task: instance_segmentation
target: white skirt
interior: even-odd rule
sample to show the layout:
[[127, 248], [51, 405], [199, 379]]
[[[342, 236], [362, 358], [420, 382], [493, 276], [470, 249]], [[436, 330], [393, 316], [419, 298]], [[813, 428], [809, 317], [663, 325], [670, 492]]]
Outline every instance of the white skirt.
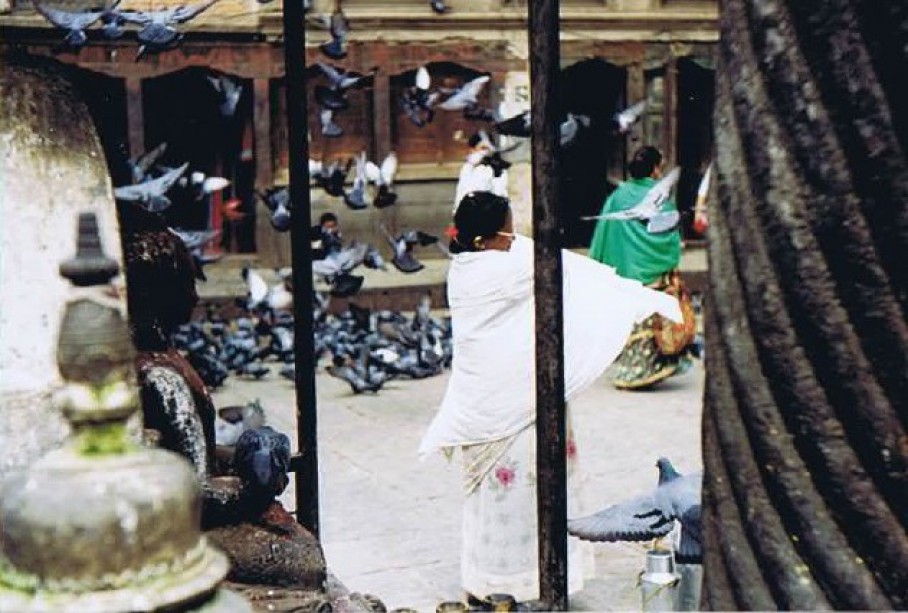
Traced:
[[[480, 598], [495, 593], [511, 594], [518, 602], [539, 598], [538, 555], [538, 528], [536, 482], [536, 440], [535, 423], [511, 437], [496, 442], [463, 447], [465, 500], [464, 504], [461, 569], [463, 589]], [[569, 536], [568, 543], [568, 590], [573, 593], [582, 589], [584, 577], [591, 577], [594, 570], [593, 550], [590, 544]], [[568, 419], [567, 438], [567, 465], [568, 517], [582, 516], [582, 509], [576, 445]]]

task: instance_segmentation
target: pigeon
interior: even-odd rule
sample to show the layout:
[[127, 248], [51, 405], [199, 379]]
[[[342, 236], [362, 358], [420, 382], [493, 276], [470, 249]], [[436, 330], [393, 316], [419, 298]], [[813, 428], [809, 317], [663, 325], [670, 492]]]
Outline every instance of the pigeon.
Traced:
[[355, 160], [351, 157], [346, 165], [342, 165], [340, 161], [336, 160], [327, 166], [322, 164], [321, 172], [315, 175], [316, 182], [321, 187], [330, 195], [336, 197], [342, 197], [344, 193], [344, 186], [346, 181], [346, 177]]
[[334, 111], [324, 107], [319, 114], [319, 118], [321, 127], [320, 131], [322, 135], [330, 138], [334, 138], [342, 136], [344, 132], [342, 128], [333, 120], [334, 116]]
[[334, 111], [344, 110], [349, 107], [349, 101], [340, 90], [330, 88], [320, 84], [315, 86], [314, 93], [315, 99], [318, 105], [323, 109]]
[[351, 366], [345, 365], [338, 365], [329, 365], [326, 369], [329, 374], [345, 381], [349, 383], [354, 394], [360, 394], [366, 391], [376, 393], [382, 386], [384, 381], [379, 382], [367, 380]]
[[154, 179], [149, 179], [137, 184], [118, 187], [114, 189], [114, 194], [117, 199], [138, 202], [149, 211], [157, 213], [164, 211], [173, 204], [164, 194], [173, 187], [189, 166], [188, 162], [177, 168], [170, 170], [163, 175]]
[[220, 230], [208, 230], [198, 231], [169, 228], [171, 232], [175, 234], [183, 241], [192, 257], [195, 264], [196, 278], [202, 281], [208, 281], [204, 272], [203, 267], [206, 262], [203, 253], [204, 247], [220, 234]]
[[490, 75], [486, 74], [466, 82], [449, 97], [445, 100], [437, 105], [441, 109], [451, 111], [463, 111], [465, 108], [478, 106], [478, 97], [484, 86], [491, 79]]
[[172, 26], [176, 24], [184, 23], [194, 18], [219, 0], [207, 0], [200, 4], [192, 6], [181, 5], [149, 12], [124, 13], [125, 20], [144, 26], [137, 34], [137, 38], [140, 44], [136, 59], [137, 61], [147, 53], [157, 52], [175, 47], [182, 40], [183, 34]]
[[215, 439], [217, 445], [234, 446], [244, 431], [261, 427], [265, 424], [264, 409], [257, 399], [245, 405], [233, 405], [218, 409], [215, 419]]
[[672, 219], [677, 223], [677, 211], [661, 211], [662, 206], [669, 196], [680, 175], [680, 167], [675, 167], [658, 181], [646, 194], [640, 203], [629, 209], [601, 215], [580, 217], [584, 220], [608, 219], [613, 220], [645, 220], [649, 222], [648, 228], [650, 232], [662, 231], [659, 226], [669, 223]]
[[383, 160], [380, 167], [370, 161], [366, 161], [365, 168], [366, 177], [377, 186], [377, 192], [373, 201], [373, 205], [377, 208], [385, 208], [396, 203], [397, 199], [397, 195], [393, 190], [393, 183], [396, 176], [398, 165], [397, 157], [395, 152], [391, 151]]
[[394, 256], [391, 263], [402, 272], [407, 273], [413, 273], [417, 272], [425, 267], [415, 256], [412, 252], [414, 242], [408, 242], [404, 236], [400, 236], [392, 244], [394, 251]]
[[87, 36], [84, 31], [103, 17], [105, 10], [81, 11], [66, 11], [41, 4], [37, 2], [33, 2], [34, 7], [41, 15], [56, 27], [68, 30], [63, 42], [73, 49], [79, 49], [87, 43]]
[[447, 12], [448, 8], [445, 3], [445, 0], [429, 0], [429, 5], [433, 12], [437, 14], [443, 14]]
[[494, 128], [499, 134], [524, 138], [529, 138], [531, 135], [531, 112], [528, 110], [519, 114], [499, 121], [494, 124]]
[[273, 228], [279, 232], [285, 232], [289, 230], [291, 226], [291, 208], [289, 186], [277, 186], [268, 189], [263, 193], [258, 194], [261, 199], [271, 214], [270, 221]]
[[361, 88], [371, 86], [374, 82], [374, 75], [378, 71], [378, 67], [374, 67], [369, 74], [363, 74], [336, 67], [323, 62], [316, 62], [316, 65], [328, 79], [331, 84], [329, 89], [343, 93], [350, 88]]
[[188, 189], [193, 199], [199, 201], [208, 195], [222, 190], [230, 185], [230, 180], [223, 177], [208, 176], [204, 172], [198, 171], [192, 171], [188, 177], [183, 176], [177, 181], [180, 186]]
[[568, 520], [568, 533], [585, 540], [610, 542], [621, 541], [643, 541], [663, 537], [673, 530], [675, 519], [681, 523], [681, 539], [675, 555], [678, 563], [700, 563], [702, 558], [700, 536], [700, 523], [702, 472], [681, 476], [667, 458], [661, 457], [657, 462], [659, 473], [658, 485], [653, 491], [606, 508], [593, 515]]
[[165, 152], [167, 148], [167, 142], [162, 142], [156, 147], [140, 155], [134, 159], [131, 158], [127, 160], [127, 164], [130, 170], [131, 178], [133, 184], [138, 184], [150, 178], [149, 173], [152, 167], [160, 158]]
[[577, 137], [581, 130], [581, 127], [589, 127], [590, 123], [590, 118], [585, 115], [576, 114], [568, 112], [565, 120], [560, 125], [560, 146], [565, 147], [576, 141]]
[[102, 36], [109, 40], [119, 40], [125, 33], [123, 26], [130, 21], [130, 17], [134, 15], [137, 11], [119, 11], [115, 9], [119, 4], [121, 0], [116, 0], [112, 5], [104, 9], [101, 16], [102, 28], [101, 27]]
[[700, 234], [704, 234], [707, 230], [709, 225], [707, 210], [707, 200], [711, 178], [712, 162], [707, 167], [699, 185], [695, 202], [694, 213], [693, 229]]
[[346, 58], [346, 36], [349, 30], [349, 21], [339, 8], [326, 20], [331, 38], [330, 41], [323, 43], [319, 46], [320, 50], [328, 57], [336, 60]]
[[275, 497], [281, 494], [289, 482], [287, 475], [290, 468], [291, 450], [290, 439], [284, 434], [276, 431], [269, 426], [245, 430], [236, 442], [234, 460], [235, 468], [247, 494], [251, 496], [266, 498], [269, 503]]
[[260, 274], [248, 267], [244, 267], [241, 271], [241, 276], [247, 284], [247, 290], [246, 309], [251, 311], [264, 304], [268, 296], [269, 290], [268, 286]]
[[243, 90], [243, 85], [239, 82], [228, 75], [224, 74], [214, 76], [209, 75], [207, 78], [222, 99], [219, 106], [220, 112], [223, 117], [233, 117]]
[[613, 124], [616, 131], [620, 134], [625, 134], [630, 130], [631, 126], [639, 120], [647, 105], [645, 100], [633, 105], [622, 111], [616, 113], [613, 119]]
[[354, 210], [361, 210], [368, 206], [365, 199], [365, 193], [368, 181], [366, 170], [367, 159], [365, 150], [354, 158], [354, 165], [355, 171], [352, 186], [350, 190], [344, 192], [343, 197], [345, 204], [350, 208]]
[[356, 294], [360, 289], [364, 281], [364, 277], [359, 275], [353, 275], [349, 273], [342, 273], [334, 278], [332, 285], [331, 294], [340, 297], [346, 297]]

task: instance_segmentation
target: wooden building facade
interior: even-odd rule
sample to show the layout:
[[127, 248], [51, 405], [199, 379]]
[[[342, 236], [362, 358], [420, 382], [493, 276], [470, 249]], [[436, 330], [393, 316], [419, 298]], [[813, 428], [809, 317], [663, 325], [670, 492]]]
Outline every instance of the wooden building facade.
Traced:
[[[56, 29], [24, 1], [0, 10], [0, 46], [4, 53], [22, 52], [52, 56], [77, 68], [109, 157], [118, 154], [135, 156], [162, 142], [168, 142], [168, 163], [190, 161], [191, 167], [233, 180], [222, 198], [239, 198], [248, 215], [232, 225], [226, 250], [256, 252], [265, 264], [287, 264], [286, 238], [271, 233], [255, 193], [287, 180], [287, 156], [281, 2], [260, 3], [253, 0], [222, 0], [190, 22], [178, 27], [186, 34], [179, 47], [137, 59], [133, 33], [111, 42], [90, 28], [89, 43], [77, 52], [60, 49], [65, 31]], [[407, 189], [420, 204], [393, 213], [392, 226], [420, 224], [437, 233], [449, 217], [454, 180], [463, 161], [468, 136], [480, 128], [490, 129], [490, 124], [464, 118], [461, 113], [438, 111], [430, 124], [418, 128], [403, 111], [399, 97], [419, 66], [430, 64], [447, 68], [446, 86], [457, 87], [459, 69], [491, 74], [479, 102], [491, 109], [523, 110], [528, 104], [526, 2], [511, 0], [448, 0], [449, 12], [437, 16], [424, 0], [314, 0], [307, 32], [307, 66], [321, 61], [365, 74], [376, 69], [373, 87], [348, 92], [350, 106], [334, 116], [345, 134], [330, 139], [321, 134], [314, 88], [327, 82], [317, 69], [309, 70], [310, 158], [322, 161], [345, 160], [363, 150], [376, 163], [393, 150], [401, 163], [397, 181], [404, 202]], [[717, 2], [713, 0], [561, 0], [563, 111], [592, 116], [595, 128], [580, 147], [565, 152], [565, 195], [568, 245], [581, 246], [592, 228], [571, 221], [597, 211], [610, 186], [624, 178], [624, 161], [639, 144], [655, 144], [684, 169], [678, 200], [689, 199], [712, 152], [712, 68], [717, 37]], [[345, 59], [330, 60], [318, 48], [329, 36], [320, 21], [340, 5], [350, 23]], [[645, 117], [626, 137], [614, 139], [605, 128], [615, 110], [645, 98], [649, 103]], [[207, 77], [224, 73], [244, 85], [235, 115], [218, 116], [216, 94]], [[313, 193], [314, 211], [344, 207]], [[62, 0], [52, 5], [71, 10], [90, 4], [84, 0]], [[123, 0], [120, 10], [149, 10], [141, 0]], [[362, 227], [389, 213], [370, 210]], [[153, 2], [154, 8], [180, 4], [172, 0]], [[188, 225], [210, 222], [197, 216]]]

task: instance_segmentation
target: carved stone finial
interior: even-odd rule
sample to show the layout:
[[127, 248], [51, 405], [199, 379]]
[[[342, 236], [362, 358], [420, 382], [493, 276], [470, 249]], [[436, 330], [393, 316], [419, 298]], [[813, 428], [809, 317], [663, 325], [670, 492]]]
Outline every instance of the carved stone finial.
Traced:
[[96, 215], [92, 212], [79, 214], [77, 237], [77, 251], [75, 257], [65, 261], [60, 266], [60, 274], [76, 286], [83, 287], [106, 284], [119, 273], [119, 266], [117, 262], [105, 255], [101, 244]]

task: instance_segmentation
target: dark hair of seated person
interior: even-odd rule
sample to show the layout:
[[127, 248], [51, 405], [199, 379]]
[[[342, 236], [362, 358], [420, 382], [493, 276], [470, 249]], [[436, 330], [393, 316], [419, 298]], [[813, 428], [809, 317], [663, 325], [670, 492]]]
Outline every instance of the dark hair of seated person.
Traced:
[[494, 237], [504, 226], [510, 209], [509, 199], [487, 191], [474, 191], [465, 195], [460, 202], [454, 217], [455, 234], [448, 249], [453, 253], [480, 251], [476, 246], [476, 239], [486, 239]]
[[126, 275], [128, 312], [133, 343], [138, 351], [166, 351], [170, 346], [170, 334], [180, 325], [189, 321], [198, 298], [195, 286], [195, 264], [185, 244], [171, 231], [161, 217], [132, 202], [118, 202], [117, 206]]
[[660, 151], [656, 147], [650, 146], [643, 146], [635, 152], [628, 166], [629, 174], [636, 179], [650, 177], [655, 169], [661, 164], [663, 157]]

